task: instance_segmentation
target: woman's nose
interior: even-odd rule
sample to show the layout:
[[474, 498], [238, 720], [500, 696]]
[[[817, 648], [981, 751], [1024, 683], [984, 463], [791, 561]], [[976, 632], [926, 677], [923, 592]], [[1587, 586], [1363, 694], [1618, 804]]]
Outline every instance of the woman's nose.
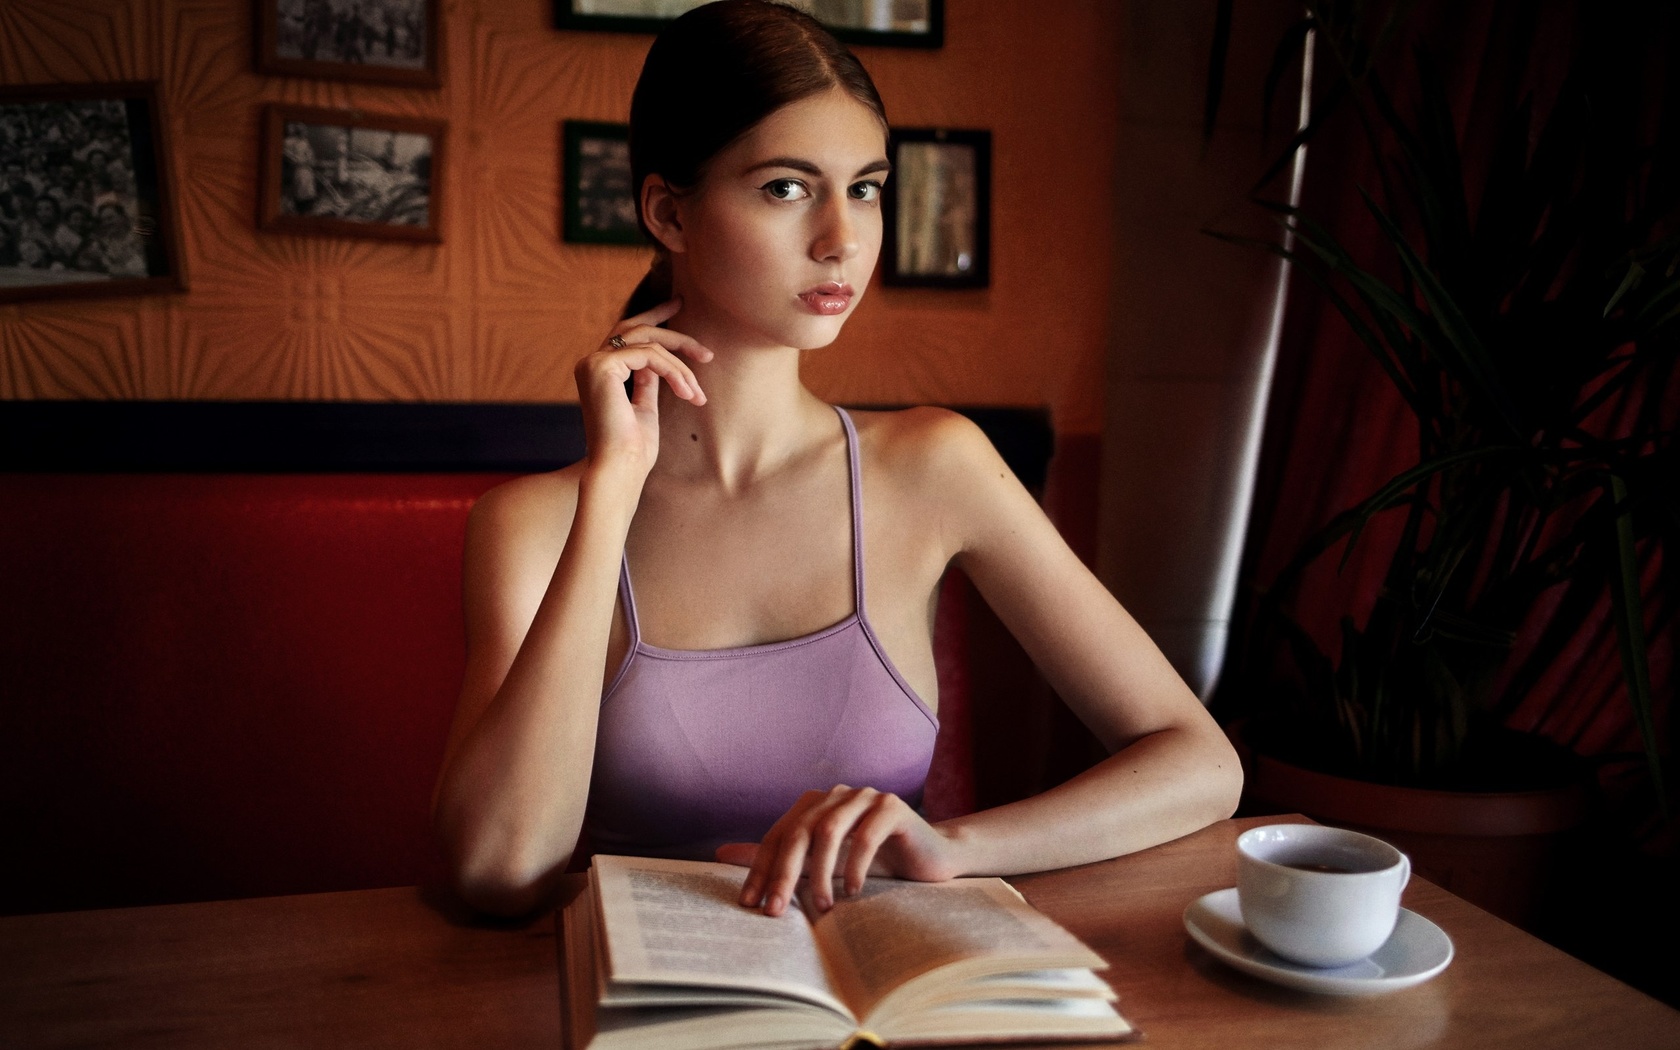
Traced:
[[830, 199], [819, 213], [819, 226], [812, 242], [812, 254], [814, 259], [847, 261], [859, 252], [858, 225], [850, 211], [848, 198], [842, 196]]

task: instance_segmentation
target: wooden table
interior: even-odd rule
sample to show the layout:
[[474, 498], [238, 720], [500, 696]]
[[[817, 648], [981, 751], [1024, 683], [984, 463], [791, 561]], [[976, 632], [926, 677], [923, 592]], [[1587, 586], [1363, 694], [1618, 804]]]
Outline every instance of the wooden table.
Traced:
[[[496, 926], [471, 922], [431, 895], [409, 888], [33, 916], [0, 919], [0, 1044], [9, 1047], [558, 1047], [561, 1041], [554, 919]], [[1188, 939], [1179, 917], [1203, 893], [1233, 885], [1235, 835], [1266, 820], [1226, 821], [1179, 841], [1125, 859], [1011, 880], [1035, 903], [1109, 958], [1123, 1013], [1144, 1031], [1149, 1048], [1494, 1047], [1680, 1047], [1680, 1014], [1420, 879], [1413, 879], [1404, 903], [1442, 926], [1453, 937], [1458, 955], [1445, 973], [1422, 986], [1370, 999], [1336, 999], [1283, 990], [1228, 970]]]

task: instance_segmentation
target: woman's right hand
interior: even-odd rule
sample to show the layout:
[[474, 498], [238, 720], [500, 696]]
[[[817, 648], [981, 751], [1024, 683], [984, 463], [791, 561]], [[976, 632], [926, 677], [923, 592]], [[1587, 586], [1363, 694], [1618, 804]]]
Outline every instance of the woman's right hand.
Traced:
[[[676, 396], [699, 406], [707, 400], [690, 366], [676, 355], [680, 353], [699, 363], [711, 360], [713, 353], [691, 337], [657, 326], [679, 311], [682, 300], [674, 298], [656, 307], [617, 323], [599, 349], [579, 362], [574, 371], [584, 421], [588, 460], [595, 466], [624, 466], [644, 478], [659, 456], [658, 385], [662, 378]], [[627, 395], [623, 384], [632, 381], [632, 392]]]

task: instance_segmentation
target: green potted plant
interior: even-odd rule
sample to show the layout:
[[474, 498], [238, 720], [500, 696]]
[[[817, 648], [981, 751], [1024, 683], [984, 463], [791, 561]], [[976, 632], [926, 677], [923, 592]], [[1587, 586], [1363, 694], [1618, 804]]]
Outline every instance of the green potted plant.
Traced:
[[[1504, 729], [1506, 719], [1608, 593], [1627, 688], [1658, 798], [1664, 798], [1647, 654], [1638, 554], [1649, 543], [1672, 559], [1680, 526], [1673, 378], [1680, 337], [1680, 180], [1672, 169], [1674, 128], [1649, 121], [1638, 78], [1625, 68], [1639, 19], [1612, 15], [1580, 40], [1555, 102], [1540, 113], [1528, 99], [1508, 107], [1471, 188], [1442, 79], [1426, 49], [1391, 67], [1384, 49], [1404, 36], [1405, 4], [1384, 9], [1354, 0], [1308, 0], [1306, 18], [1283, 39], [1267, 91], [1304, 42], [1316, 40], [1321, 106], [1289, 152], [1336, 119], [1353, 120], [1369, 150], [1375, 185], [1360, 191], [1380, 249], [1350, 249], [1350, 236], [1302, 210], [1271, 204], [1291, 234], [1283, 244], [1226, 236], [1280, 254], [1337, 309], [1417, 420], [1416, 461], [1309, 537], [1289, 566], [1257, 595], [1257, 634], [1288, 646], [1299, 672], [1299, 690], [1250, 690], [1244, 708], [1247, 742], [1273, 765], [1251, 765], [1251, 787], [1273, 802], [1336, 822], [1373, 825], [1429, 854], [1449, 833], [1424, 827], [1449, 792], [1471, 792], [1471, 831], [1512, 808], [1521, 792], [1563, 784], [1545, 746]], [[1307, 565], [1339, 552], [1344, 564], [1378, 515], [1403, 516], [1369, 619], [1342, 618], [1339, 646], [1326, 651], [1291, 616], [1294, 589]], [[1349, 807], [1381, 796], [1400, 814], [1399, 835], [1374, 818], [1349, 820]], [[1535, 835], [1580, 815], [1582, 798], [1565, 792], [1563, 813], [1527, 818]], [[1519, 632], [1544, 601], [1551, 615], [1537, 644], [1516, 648]], [[1488, 867], [1487, 857], [1439, 861], [1433, 873], [1452, 882], [1452, 865]], [[1519, 898], [1483, 900], [1511, 918], [1533, 904]], [[1228, 32], [1230, 4], [1223, 1], [1216, 41]], [[1509, 872], [1483, 872], [1495, 891]], [[1210, 76], [1210, 122], [1220, 77]], [[1288, 769], [1306, 774], [1280, 787]]]

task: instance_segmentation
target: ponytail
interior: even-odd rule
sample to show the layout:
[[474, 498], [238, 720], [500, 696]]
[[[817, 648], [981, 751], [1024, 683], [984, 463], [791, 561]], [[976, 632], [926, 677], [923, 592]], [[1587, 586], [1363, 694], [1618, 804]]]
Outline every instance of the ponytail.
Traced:
[[663, 250], [657, 250], [648, 271], [631, 294], [622, 311], [620, 320], [645, 312], [669, 300], [674, 293], [671, 262], [668, 253]]

